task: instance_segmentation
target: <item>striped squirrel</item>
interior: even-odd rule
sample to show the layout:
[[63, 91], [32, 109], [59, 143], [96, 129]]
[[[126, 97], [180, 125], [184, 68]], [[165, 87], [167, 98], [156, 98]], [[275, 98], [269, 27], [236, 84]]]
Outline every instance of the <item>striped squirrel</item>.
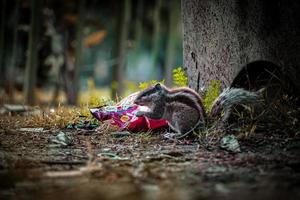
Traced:
[[151, 111], [140, 111], [136, 113], [136, 116], [145, 116], [154, 119], [165, 119], [173, 131], [175, 131], [175, 138], [179, 139], [185, 137], [199, 127], [204, 128], [208, 119], [213, 120], [219, 120], [226, 121], [233, 109], [237, 105], [247, 105], [257, 103], [261, 98], [261, 94], [263, 90], [255, 92], [248, 91], [240, 88], [228, 88], [223, 91], [214, 102], [210, 111], [207, 116], [200, 96], [193, 90], [186, 87], [170, 89], [160, 83], [149, 87], [139, 93], [134, 102], [135, 104], [149, 107]]
[[147, 112], [143, 111], [136, 112], [136, 116], [145, 116], [154, 119], [165, 119], [173, 131], [176, 131], [175, 136], [177, 139], [182, 138], [186, 136], [197, 128], [205, 126], [206, 114], [202, 102], [201, 97], [194, 91], [189, 88], [184, 87], [180, 88], [170, 89], [163, 85], [159, 83], [140, 92], [136, 98], [134, 102], [135, 104], [149, 107], [150, 111]]

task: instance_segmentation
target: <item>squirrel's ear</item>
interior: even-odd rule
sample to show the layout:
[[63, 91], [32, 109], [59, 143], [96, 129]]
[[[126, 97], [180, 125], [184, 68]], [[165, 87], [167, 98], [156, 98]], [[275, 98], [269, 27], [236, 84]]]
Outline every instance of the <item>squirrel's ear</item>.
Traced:
[[162, 90], [161, 84], [159, 83], [158, 83], [155, 85], [155, 89], [158, 90]]

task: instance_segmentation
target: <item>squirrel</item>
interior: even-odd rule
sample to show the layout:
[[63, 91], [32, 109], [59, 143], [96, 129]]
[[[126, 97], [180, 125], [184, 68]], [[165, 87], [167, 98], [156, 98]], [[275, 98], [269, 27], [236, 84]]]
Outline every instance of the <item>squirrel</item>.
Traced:
[[163, 119], [167, 120], [168, 124], [175, 132], [175, 138], [180, 139], [186, 136], [199, 127], [204, 128], [208, 119], [221, 119], [223, 122], [227, 120], [231, 114], [234, 107], [238, 105], [247, 105], [260, 102], [261, 96], [263, 89], [256, 92], [252, 92], [241, 88], [228, 88], [223, 91], [214, 102], [209, 113], [207, 114], [204, 108], [200, 95], [190, 88], [185, 87], [170, 89], [162, 84], [158, 83], [155, 85], [147, 88], [139, 93], [134, 101], [135, 104], [149, 107], [151, 111], [138, 111], [135, 116], [145, 116], [154, 119]]
[[149, 107], [151, 111], [138, 111], [135, 116], [144, 116], [148, 117], [152, 119], [165, 119], [170, 127], [172, 129], [176, 132], [175, 134], [175, 138], [179, 139], [186, 136], [200, 126], [203, 127], [205, 126], [206, 115], [202, 100], [200, 96], [196, 92], [189, 88], [185, 87], [180, 88], [170, 89], [163, 85], [159, 83], [155, 85], [147, 88], [139, 93], [136, 98], [134, 102], [135, 104]]

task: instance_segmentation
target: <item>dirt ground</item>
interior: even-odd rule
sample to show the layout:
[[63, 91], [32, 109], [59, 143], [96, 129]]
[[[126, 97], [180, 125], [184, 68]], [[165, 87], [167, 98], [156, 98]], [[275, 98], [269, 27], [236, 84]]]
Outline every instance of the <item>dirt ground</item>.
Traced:
[[[158, 134], [143, 133], [126, 135], [114, 135], [110, 133], [104, 134], [98, 131], [89, 131], [48, 129], [41, 131], [34, 132], [11, 129], [2, 126], [0, 133], [0, 199], [47, 199], [51, 200], [66, 199], [218, 199], [300, 199], [300, 138], [290, 138], [286, 135], [256, 134], [239, 140], [241, 147], [241, 153], [233, 154], [220, 149], [218, 145], [212, 146], [203, 145], [196, 141], [184, 140], [179, 143], [168, 141]], [[65, 146], [53, 143], [53, 139], [61, 130], [72, 139], [70, 145]]]

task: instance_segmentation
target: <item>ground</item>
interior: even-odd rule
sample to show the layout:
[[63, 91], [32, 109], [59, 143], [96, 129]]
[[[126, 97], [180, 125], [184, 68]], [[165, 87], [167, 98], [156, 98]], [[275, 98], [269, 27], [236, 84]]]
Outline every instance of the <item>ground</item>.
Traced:
[[[0, 138], [0, 199], [120, 199], [300, 199], [300, 138], [296, 137], [291, 138], [287, 135], [283, 134], [257, 133], [240, 139], [241, 153], [230, 153], [221, 149], [217, 145], [206, 145], [193, 140], [184, 140], [176, 142], [166, 140], [158, 133], [147, 133], [113, 134], [109, 131], [103, 132], [99, 130], [90, 131], [50, 128], [46, 128], [42, 130], [22, 131], [16, 128], [6, 127], [1, 123]], [[72, 138], [70, 145], [66, 146], [54, 143], [55, 136], [61, 131]]]

